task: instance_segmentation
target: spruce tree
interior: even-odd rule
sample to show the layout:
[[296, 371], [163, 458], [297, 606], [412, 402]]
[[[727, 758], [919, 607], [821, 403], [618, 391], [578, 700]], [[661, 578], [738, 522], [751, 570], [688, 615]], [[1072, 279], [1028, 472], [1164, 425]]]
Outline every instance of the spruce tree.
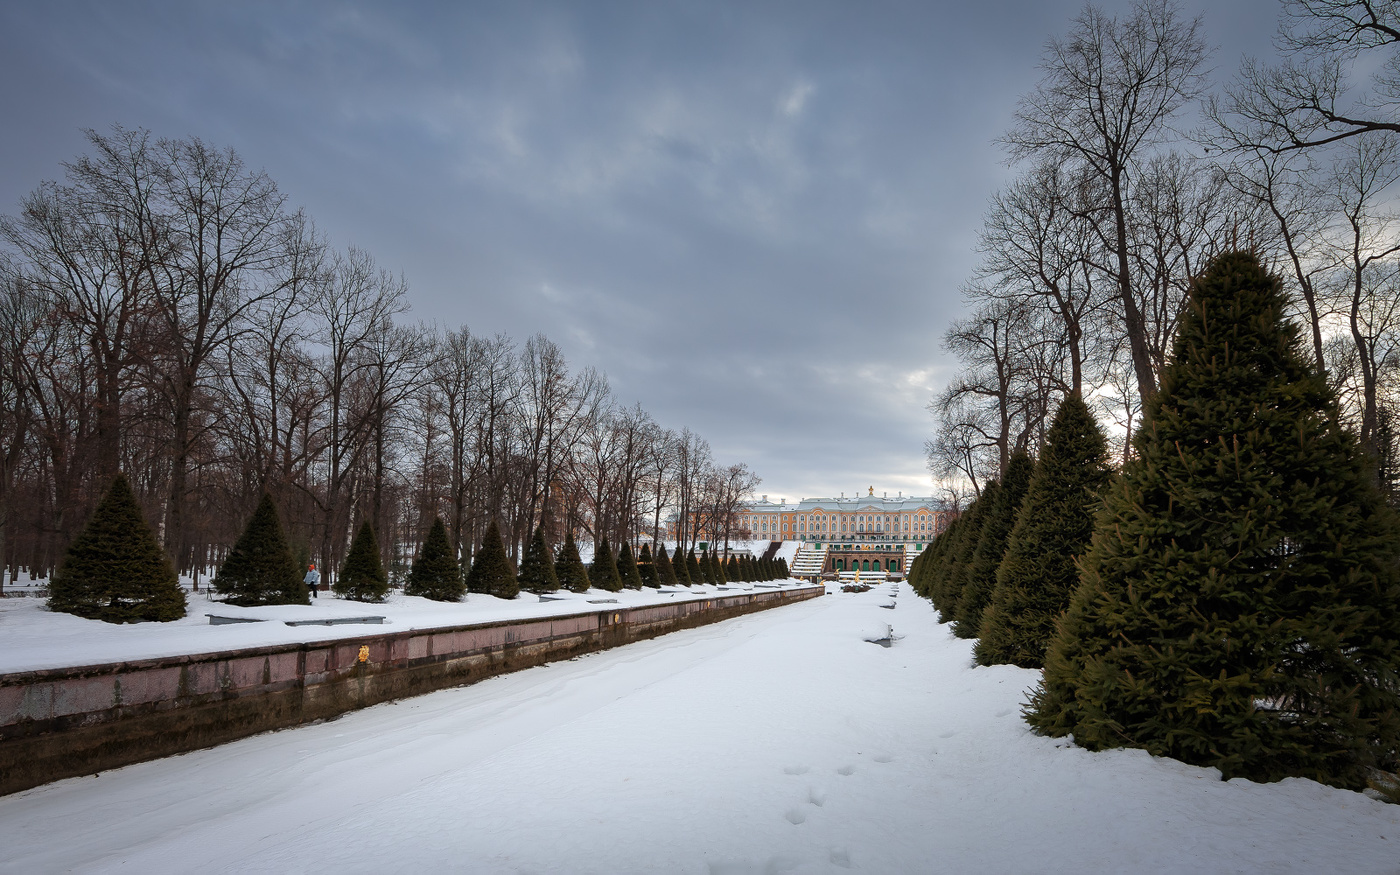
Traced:
[[932, 602], [945, 573], [951, 546], [961, 530], [961, 522], [966, 514], [958, 514], [944, 532], [936, 536], [933, 542], [921, 555], [922, 562], [920, 570], [920, 576], [915, 586], [917, 592]]
[[486, 594], [508, 600], [515, 599], [520, 591], [514, 564], [507, 555], [498, 525], [493, 517], [488, 527], [467, 577], [467, 587], [470, 592]]
[[682, 551], [682, 546], [679, 541], [672, 555], [671, 565], [677, 584], [689, 587], [692, 583], [690, 565]]
[[332, 586], [335, 593], [347, 599], [365, 602], [378, 602], [383, 600], [389, 589], [387, 575], [382, 563], [376, 537], [369, 521], [365, 520], [353, 539], [343, 565]]
[[934, 604], [944, 622], [955, 621], [957, 608], [973, 557], [980, 540], [983, 527], [1000, 490], [1000, 481], [992, 480], [983, 486], [981, 493], [969, 508], [958, 535], [958, 539], [951, 545], [946, 568], [934, 593]]
[[461, 599], [465, 591], [465, 586], [458, 563], [450, 546], [445, 527], [440, 517], [436, 518], [410, 571], [405, 588], [405, 595], [425, 597], [432, 600], [454, 602]]
[[596, 543], [594, 559], [589, 572], [589, 577], [595, 587], [612, 592], [617, 592], [623, 590], [623, 583], [607, 537], [605, 536], [601, 541]]
[[712, 548], [709, 554], [709, 570], [712, 581], [720, 586], [729, 583], [725, 573], [724, 563], [720, 560], [717, 550]]
[[231, 604], [247, 606], [271, 604], [308, 604], [311, 598], [284, 536], [276, 508], [269, 494], [264, 493], [243, 531], [222, 564], [213, 582], [213, 588]]
[[658, 542], [655, 557], [656, 574], [659, 586], [669, 585], [673, 586], [678, 583], [675, 569], [667, 553], [664, 542]]
[[585, 593], [591, 587], [586, 566], [582, 561], [571, 530], [566, 535], [564, 544], [560, 551], [555, 567], [556, 575], [560, 586], [574, 593]]
[[519, 586], [529, 592], [538, 595], [557, 591], [561, 587], [557, 577], [553, 555], [545, 540], [542, 521], [538, 526], [522, 558], [518, 578]]
[[644, 543], [641, 548], [638, 561], [638, 570], [642, 577], [644, 586], [651, 588], [659, 588], [662, 584], [656, 563], [649, 544]]
[[1333, 393], [1302, 351], [1279, 285], [1250, 254], [1231, 253], [1218, 257], [1194, 283], [1168, 365], [1134, 440], [1135, 456], [1108, 490], [1073, 599], [1047, 654], [1042, 683], [1033, 693], [1026, 719], [1043, 734], [1074, 734], [1075, 742], [1090, 749], [1130, 746], [1259, 781], [1298, 776], [1359, 789], [1373, 766], [1394, 772], [1400, 740], [1400, 583], [1400, 536], [1354, 439], [1342, 427]]
[[695, 555], [693, 546], [687, 553], [685, 564], [686, 570], [686, 579], [687, 585], [694, 584], [702, 584], [706, 582], [701, 571], [698, 560]]
[[966, 579], [956, 609], [955, 636], [967, 639], [978, 637], [984, 612], [992, 598], [997, 579], [997, 570], [1006, 552], [1008, 540], [1027, 491], [1034, 465], [1027, 453], [1022, 450], [1012, 454], [994, 502], [988, 511], [977, 546], [967, 566]]
[[171, 562], [157, 542], [124, 475], [118, 473], [85, 526], [72, 543], [50, 585], [49, 610], [115, 623], [176, 620], [185, 617], [186, 599]]
[[644, 585], [629, 541], [624, 541], [618, 557], [618, 573], [624, 587], [629, 589], [640, 590]]
[[991, 604], [983, 618], [974, 657], [982, 665], [1009, 663], [1028, 668], [1040, 668], [1058, 617], [1065, 612], [1078, 581], [1077, 560], [1088, 547], [1096, 513], [1111, 475], [1106, 440], [1090, 408], [1075, 394], [1064, 400], [1054, 417], [1002, 561], [995, 573], [996, 582]]
[[778, 565], [776, 577], [778, 579], [785, 580], [791, 577], [790, 571], [784, 558], [779, 557], [777, 561]]

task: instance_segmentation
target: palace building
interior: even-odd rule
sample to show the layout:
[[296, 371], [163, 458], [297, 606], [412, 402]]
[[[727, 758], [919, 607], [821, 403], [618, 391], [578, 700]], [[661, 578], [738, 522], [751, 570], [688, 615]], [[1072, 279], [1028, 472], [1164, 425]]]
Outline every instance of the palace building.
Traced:
[[[798, 502], [770, 501], [767, 495], [741, 505], [729, 536], [742, 539], [801, 542], [790, 568], [794, 576], [815, 578], [823, 574], [839, 574], [843, 572], [883, 572], [896, 575], [907, 573], [908, 564], [948, 527], [956, 513], [934, 497], [875, 496], [872, 486], [866, 496], [804, 499]], [[702, 546], [713, 539], [698, 514], [693, 523], [700, 527], [697, 534]], [[668, 522], [668, 537], [676, 538], [676, 519]]]
[[769, 501], [767, 496], [742, 506], [738, 524], [755, 539], [801, 542], [791, 567], [794, 576], [816, 579], [824, 574], [882, 572], [888, 575], [904, 575], [913, 559], [951, 523], [955, 513], [934, 497], [875, 496], [872, 486], [866, 496], [806, 499], [793, 504]]
[[756, 539], [783, 541], [793, 540], [816, 544], [913, 545], [916, 550], [921, 550], [952, 521], [953, 513], [940, 500], [931, 497], [875, 496], [871, 487], [867, 496], [805, 499], [793, 504], [769, 501], [766, 495], [757, 501], [745, 503], [740, 512], [739, 525]]

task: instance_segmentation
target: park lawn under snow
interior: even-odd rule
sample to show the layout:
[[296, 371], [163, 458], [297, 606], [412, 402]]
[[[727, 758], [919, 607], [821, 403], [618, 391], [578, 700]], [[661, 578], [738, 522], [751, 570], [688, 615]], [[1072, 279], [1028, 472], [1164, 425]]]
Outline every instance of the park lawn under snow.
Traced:
[[[510, 602], [487, 595], [469, 595], [461, 602], [436, 602], [394, 590], [382, 603], [352, 602], [324, 591], [308, 605], [281, 605], [241, 609], [210, 597], [209, 589], [189, 593], [189, 578], [182, 578], [187, 598], [184, 618], [167, 623], [108, 623], [49, 611], [46, 598], [0, 598], [0, 674], [217, 652], [267, 645], [325, 641], [384, 633], [553, 616], [607, 609], [614, 603], [623, 608], [728, 595], [803, 585], [798, 581], [736, 582], [723, 591], [709, 585], [615, 592], [591, 589], [585, 594], [563, 591], [552, 593], [545, 602], [526, 591]], [[356, 617], [384, 617], [384, 624], [346, 623], [335, 626], [287, 626], [287, 620], [345, 619]], [[9, 592], [33, 591], [47, 583], [22, 577], [18, 582], [5, 581]], [[223, 617], [243, 617], [264, 621], [210, 626], [209, 613]], [[787, 542], [777, 554], [790, 562], [798, 546]], [[762, 554], [769, 541], [735, 544]], [[591, 546], [585, 545], [585, 561], [591, 560]]]
[[[207, 592], [187, 593], [187, 614], [183, 619], [165, 623], [113, 624], [50, 611], [42, 598], [7, 598], [0, 601], [0, 673], [92, 665], [192, 654], [211, 653], [258, 646], [316, 641], [516, 619], [530, 619], [601, 610], [798, 587], [802, 582], [792, 580], [784, 582], [736, 583], [723, 590], [709, 585], [615, 592], [592, 589], [583, 595], [564, 591], [548, 595], [548, 602], [525, 592], [512, 601], [471, 593], [462, 602], [446, 603], [393, 591], [382, 604], [357, 602], [322, 593], [308, 605], [240, 607], [210, 599]], [[361, 617], [383, 617], [383, 624], [358, 623], [288, 626], [286, 621], [343, 620]], [[207, 614], [260, 620], [212, 626]]]
[[[0, 599], [0, 674], [216, 652], [269, 645], [321, 641], [375, 634], [520, 619], [531, 619], [607, 609], [609, 599], [622, 608], [803, 585], [796, 580], [730, 584], [726, 590], [707, 585], [614, 592], [592, 589], [582, 595], [559, 590], [544, 601], [527, 592], [510, 601], [471, 593], [462, 602], [447, 603], [406, 596], [397, 589], [382, 603], [360, 603], [323, 592], [308, 605], [288, 605], [248, 608], [229, 605], [212, 598], [207, 589], [190, 593], [186, 577], [187, 607], [185, 618], [167, 623], [111, 624], [48, 611], [44, 598], [20, 597]], [[288, 626], [285, 621], [383, 616], [384, 624], [361, 624]], [[47, 581], [34, 582], [23, 576], [18, 582], [5, 581], [11, 593], [41, 588]], [[208, 615], [256, 619], [264, 622], [211, 626]], [[735, 546], [761, 553], [769, 542], [737, 542]], [[784, 544], [778, 554], [790, 562], [797, 544]]]
[[1018, 712], [1038, 673], [1011, 667], [974, 668], [968, 642], [957, 639], [905, 585], [887, 584], [863, 594], [838, 594], [350, 714], [336, 720], [0, 797], [0, 872], [90, 871], [727, 873], [770, 872], [1396, 872], [1400, 865], [1400, 808], [1300, 779], [1263, 786], [1134, 751], [1087, 752], [1029, 732]]

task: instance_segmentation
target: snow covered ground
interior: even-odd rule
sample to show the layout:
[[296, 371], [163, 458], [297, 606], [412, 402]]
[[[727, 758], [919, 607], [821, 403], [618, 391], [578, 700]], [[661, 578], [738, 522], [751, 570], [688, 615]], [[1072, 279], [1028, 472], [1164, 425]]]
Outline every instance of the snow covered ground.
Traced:
[[1029, 733], [1017, 712], [1037, 673], [1009, 667], [972, 668], [969, 642], [956, 639], [906, 586], [890, 584], [862, 594], [834, 593], [826, 597], [344, 716], [336, 720], [0, 797], [0, 872], [525, 872], [610, 873], [909, 872], [1400, 872], [1400, 808], [1300, 779], [1261, 786], [1130, 750], [1093, 754]]
[[[238, 607], [209, 599], [208, 592], [188, 593], [187, 617], [167, 623], [112, 624], [49, 611], [43, 598], [0, 598], [0, 673], [99, 664], [188, 654], [207, 653], [257, 646], [324, 640], [390, 632], [539, 617], [696, 599], [803, 586], [798, 580], [732, 584], [723, 589], [708, 585], [615, 592], [592, 589], [582, 595], [564, 591], [547, 595], [547, 602], [527, 592], [510, 601], [473, 593], [460, 603], [438, 602], [393, 591], [384, 603], [374, 604], [345, 600], [323, 592], [308, 605]], [[383, 624], [358, 623], [288, 626], [285, 621], [345, 620], [360, 617], [383, 617]], [[262, 621], [211, 626], [208, 614]]]

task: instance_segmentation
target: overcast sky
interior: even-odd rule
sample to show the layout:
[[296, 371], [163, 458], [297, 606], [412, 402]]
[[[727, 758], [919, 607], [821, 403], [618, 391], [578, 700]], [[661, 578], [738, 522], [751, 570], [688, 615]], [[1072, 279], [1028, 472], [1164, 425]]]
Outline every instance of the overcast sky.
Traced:
[[[1033, 87], [1044, 40], [1063, 31], [1083, 4], [1066, 0], [894, 3], [751, 2], [136, 3], [0, 2], [0, 212], [14, 212], [20, 197], [84, 151], [83, 129], [124, 125], [234, 148], [250, 166], [264, 168], [337, 246], [357, 245], [409, 281], [412, 319], [523, 338], [541, 331], [562, 346], [573, 367], [598, 366], [625, 402], [639, 401], [665, 427], [688, 426], [709, 440], [720, 463], [744, 461], [764, 479], [759, 492], [790, 500], [864, 491], [926, 495], [932, 490], [921, 446], [932, 430], [926, 403], [953, 371], [938, 337], [961, 310], [959, 288], [975, 264], [972, 246], [988, 197], [1012, 175], [994, 141], [1008, 126], [1017, 98]], [[1242, 54], [1268, 54], [1279, 8], [1274, 0], [1192, 1], [1184, 10], [1202, 12], [1218, 79], [1232, 74]]]

